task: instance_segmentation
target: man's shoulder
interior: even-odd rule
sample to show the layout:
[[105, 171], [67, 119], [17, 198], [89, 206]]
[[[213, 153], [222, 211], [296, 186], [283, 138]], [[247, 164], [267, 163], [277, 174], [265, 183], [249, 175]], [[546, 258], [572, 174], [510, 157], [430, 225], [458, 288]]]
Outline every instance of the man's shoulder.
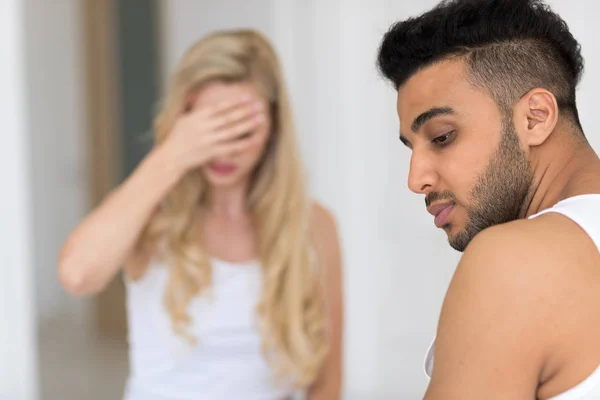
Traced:
[[[586, 299], [578, 297], [585, 280], [581, 271], [573, 273], [570, 262], [571, 250], [563, 252], [555, 248], [571, 236], [567, 233], [561, 233], [557, 236], [549, 234], [548, 227], [565, 224], [553, 217], [542, 220], [540, 215], [540, 220], [525, 220], [492, 227], [483, 231], [474, 238], [465, 251], [450, 284], [441, 312], [436, 343], [436, 366], [433, 372], [433, 379], [438, 368], [438, 377], [450, 373], [459, 367], [467, 369], [466, 374], [474, 379], [487, 379], [491, 376], [505, 375], [505, 379], [520, 379], [523, 385], [538, 377], [555, 348], [554, 337], [571, 324], [556, 327], [573, 315], [573, 305], [579, 305]], [[519, 365], [517, 374], [514, 365]]]
[[486, 229], [475, 237], [465, 251], [454, 276], [449, 292], [451, 298], [453, 292], [471, 293], [471, 300], [484, 304], [505, 301], [507, 313], [517, 308], [530, 315], [535, 315], [539, 323], [545, 323], [567, 309], [559, 305], [566, 302], [573, 304], [578, 303], [578, 296], [585, 296], [591, 280], [596, 280], [600, 286], [600, 258], [594, 244], [584, 231], [566, 217], [555, 213], [548, 213], [533, 219], [520, 220]]
[[564, 232], [551, 232], [550, 225], [563, 224], [552, 217], [541, 216], [537, 219], [516, 221], [488, 228], [476, 235], [464, 251], [454, 276], [450, 291], [452, 291], [454, 286], [470, 290], [470, 284], [476, 284], [481, 290], [476, 290], [480, 296], [506, 297], [510, 298], [521, 292], [534, 293], [536, 289], [547, 290], [550, 282], [561, 282], [560, 276], [569, 260], [569, 254], [559, 248], [568, 248], [566, 241], [574, 241]]
[[[465, 251], [453, 278], [444, 301], [438, 332], [439, 345], [435, 351], [447, 360], [469, 360], [485, 370], [485, 365], [477, 362], [483, 353], [493, 358], [495, 369], [487, 372], [494, 375], [502, 371], [509, 376], [515, 365], [520, 365], [519, 373], [546, 380], [586, 351], [596, 357], [587, 361], [596, 366], [598, 349], [593, 350], [598, 333], [600, 294], [600, 255], [589, 237], [576, 223], [557, 213], [549, 213], [529, 220], [520, 220], [484, 230], [474, 238]], [[442, 372], [448, 373], [449, 367]]]
[[548, 213], [532, 219], [522, 219], [491, 227], [483, 231], [474, 238], [465, 251], [463, 258], [467, 263], [470, 259], [480, 262], [484, 259], [488, 260], [487, 264], [492, 268], [497, 265], [505, 272], [509, 269], [521, 269], [525, 265], [534, 270], [541, 269], [546, 272], [552, 267], [566, 266], [571, 267], [581, 261], [586, 261], [580, 255], [584, 254], [593, 255], [597, 250], [592, 240], [580, 226], [566, 216], [556, 213]]

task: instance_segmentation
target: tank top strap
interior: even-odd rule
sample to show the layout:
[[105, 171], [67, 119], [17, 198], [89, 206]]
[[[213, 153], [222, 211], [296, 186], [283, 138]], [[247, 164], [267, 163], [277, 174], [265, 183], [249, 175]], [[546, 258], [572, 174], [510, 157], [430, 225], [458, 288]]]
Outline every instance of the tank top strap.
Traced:
[[571, 197], [561, 201], [554, 206], [529, 217], [531, 219], [550, 213], [558, 213], [570, 219], [578, 225], [588, 234], [600, 252], [600, 194], [588, 194]]

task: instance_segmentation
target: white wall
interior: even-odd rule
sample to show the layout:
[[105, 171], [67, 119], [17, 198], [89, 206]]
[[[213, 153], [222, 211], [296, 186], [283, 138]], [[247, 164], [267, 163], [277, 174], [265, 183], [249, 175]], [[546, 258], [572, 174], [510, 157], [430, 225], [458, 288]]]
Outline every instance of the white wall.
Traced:
[[0, 399], [33, 400], [37, 397], [35, 327], [33, 291], [33, 261], [30, 250], [33, 241], [31, 224], [32, 198], [30, 182], [30, 161], [27, 113], [25, 90], [24, 11], [20, 0], [5, 0], [0, 3], [0, 85], [0, 120], [2, 124], [2, 144], [0, 148], [0, 181], [2, 185], [2, 195], [0, 199], [0, 269], [0, 352]]
[[241, 28], [255, 28], [265, 30], [269, 33], [270, 26], [272, 5], [275, 0], [255, 0], [251, 1], [229, 0], [204, 0], [200, 1], [164, 1], [159, 2], [161, 17], [160, 36], [159, 40], [162, 48], [161, 68], [163, 72], [162, 78], [166, 78], [167, 72], [173, 70], [177, 62], [194, 39], [203, 36], [216, 29]]
[[295, 29], [290, 47], [279, 44], [286, 68], [291, 64], [296, 70], [289, 74], [300, 132], [315, 196], [335, 211], [340, 225], [344, 249], [347, 317], [346, 336], [346, 398], [419, 398], [426, 381], [421, 367], [424, 353], [434, 332], [439, 307], [456, 255], [447, 245], [444, 236], [431, 227], [431, 220], [423, 210], [423, 200], [406, 191], [407, 155], [398, 142], [395, 109], [395, 94], [378, 76], [375, 69], [375, 55], [381, 36], [391, 21], [389, 8], [356, 0], [305, 3], [286, 14], [284, 4], [276, 22], [282, 30]]
[[3, 0], [0, 5], [0, 119], [3, 125], [0, 152], [0, 181], [3, 185], [0, 200], [0, 266], [2, 273], [0, 284], [0, 399], [32, 400], [38, 397], [38, 330], [47, 322], [66, 315], [81, 321], [84, 303], [70, 299], [59, 286], [56, 271], [57, 252], [66, 235], [85, 210], [87, 189], [85, 135], [84, 61], [81, 43], [81, 1], [65, 0], [51, 3], [43, 0]]
[[[226, 2], [165, 2], [163, 41], [165, 75], [171, 72], [177, 59], [190, 44], [212, 29], [246, 26], [258, 27], [271, 38], [279, 51], [290, 87], [303, 153], [309, 170], [313, 194], [334, 211], [339, 222], [344, 248], [347, 317], [346, 336], [346, 399], [381, 398], [413, 399], [422, 395], [427, 382], [422, 367], [425, 352], [434, 334], [442, 300], [459, 255], [449, 247], [444, 233], [436, 230], [424, 208], [423, 198], [412, 194], [407, 188], [409, 154], [397, 140], [398, 123], [395, 111], [395, 92], [376, 74], [375, 55], [382, 36], [392, 22], [423, 12], [436, 4], [437, 0], [406, 1], [314, 0], [262, 0], [259, 4], [230, 0]], [[593, 110], [592, 94], [600, 90], [600, 80], [592, 71], [600, 69], [600, 55], [596, 50], [592, 34], [598, 30], [589, 10], [600, 7], [594, 0], [583, 0], [577, 3], [555, 0], [556, 10], [564, 15], [583, 45], [588, 73], [582, 83], [579, 98], [581, 116], [589, 138], [596, 149], [600, 149], [600, 134], [592, 129], [600, 125], [600, 115]]]
[[600, 11], [600, 3], [593, 0], [570, 1], [566, 0], [547, 0], [555, 12], [562, 16], [568, 24], [570, 30], [582, 46], [582, 53], [585, 60], [585, 71], [577, 95], [577, 102], [582, 124], [587, 137], [596, 152], [600, 154], [600, 114], [597, 109], [598, 105], [598, 93], [600, 89], [600, 48], [596, 39], [600, 33], [600, 28], [595, 17]]
[[31, 143], [30, 148], [32, 164], [33, 196], [34, 250], [36, 301], [40, 324], [80, 309], [82, 302], [72, 298], [61, 288], [57, 277], [56, 268], [58, 251], [66, 236], [86, 210], [87, 205], [88, 179], [86, 143], [85, 75], [83, 49], [82, 1], [76, 0], [64, 0], [53, 2], [42, 0], [26, 0], [25, 4], [26, 42], [26, 62], [25, 66]]

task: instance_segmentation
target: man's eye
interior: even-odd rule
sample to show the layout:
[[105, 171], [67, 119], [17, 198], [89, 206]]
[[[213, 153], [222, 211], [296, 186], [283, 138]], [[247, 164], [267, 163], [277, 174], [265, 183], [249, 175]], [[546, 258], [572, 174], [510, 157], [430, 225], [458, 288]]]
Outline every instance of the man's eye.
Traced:
[[451, 143], [453, 139], [455, 131], [452, 131], [435, 138], [432, 142], [433, 143], [439, 146], [443, 147]]

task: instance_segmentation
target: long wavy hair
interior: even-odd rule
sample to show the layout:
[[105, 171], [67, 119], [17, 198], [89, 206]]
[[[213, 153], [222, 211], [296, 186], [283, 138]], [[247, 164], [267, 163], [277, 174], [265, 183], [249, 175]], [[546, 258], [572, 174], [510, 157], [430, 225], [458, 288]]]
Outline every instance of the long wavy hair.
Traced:
[[[159, 146], [168, 136], [176, 120], [185, 109], [189, 96], [208, 82], [252, 82], [271, 105], [272, 131], [264, 153], [252, 175], [247, 201], [258, 237], [258, 252], [263, 275], [262, 294], [256, 309], [261, 331], [263, 352], [278, 377], [290, 380], [298, 387], [306, 387], [315, 381], [327, 351], [324, 299], [314, 245], [310, 239], [311, 204], [307, 192], [303, 168], [298, 154], [292, 117], [286, 86], [276, 53], [268, 41], [260, 34], [252, 30], [218, 31], [199, 41], [186, 52], [170, 80], [166, 95], [154, 123], [155, 145]], [[208, 184], [199, 169], [188, 173], [168, 195], [146, 227], [138, 245], [153, 252], [159, 247], [170, 269], [164, 300], [171, 317], [174, 330], [183, 337], [195, 340], [187, 331], [191, 321], [187, 309], [193, 297], [203, 294], [211, 287], [212, 267], [199, 234], [207, 199]], [[138, 273], [142, 275], [148, 265], [139, 265]]]

